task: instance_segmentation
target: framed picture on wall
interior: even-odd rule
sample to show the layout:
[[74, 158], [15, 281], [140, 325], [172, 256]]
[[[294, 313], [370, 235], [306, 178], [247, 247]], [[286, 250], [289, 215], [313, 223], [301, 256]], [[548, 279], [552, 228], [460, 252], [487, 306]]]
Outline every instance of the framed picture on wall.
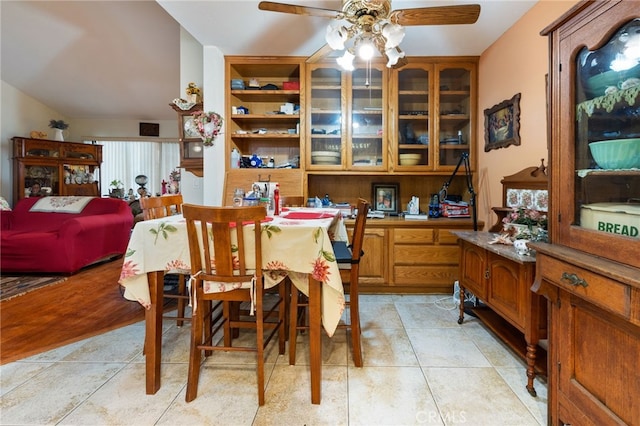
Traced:
[[487, 152], [493, 149], [503, 148], [512, 145], [520, 145], [520, 138], [519, 131], [520, 125], [519, 121], [520, 115], [520, 108], [519, 104], [521, 95], [520, 92], [511, 98], [500, 103], [490, 108], [484, 110], [485, 122], [485, 146], [484, 151]]
[[399, 185], [396, 183], [372, 183], [372, 199], [375, 201], [372, 209], [388, 213], [398, 213], [399, 193]]

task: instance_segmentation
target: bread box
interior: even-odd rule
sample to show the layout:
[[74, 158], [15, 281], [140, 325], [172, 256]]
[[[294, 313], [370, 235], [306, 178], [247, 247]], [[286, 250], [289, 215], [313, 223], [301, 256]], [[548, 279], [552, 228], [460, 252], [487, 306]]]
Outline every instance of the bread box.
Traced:
[[627, 236], [636, 238], [640, 238], [640, 204], [620, 203], [594, 203], [583, 205], [580, 212], [581, 226], [585, 228]]

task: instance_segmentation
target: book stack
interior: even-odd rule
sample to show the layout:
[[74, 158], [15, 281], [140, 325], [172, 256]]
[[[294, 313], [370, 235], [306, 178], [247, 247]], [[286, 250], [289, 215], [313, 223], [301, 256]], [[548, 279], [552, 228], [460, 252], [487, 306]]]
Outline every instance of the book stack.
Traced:
[[468, 203], [462, 201], [458, 202], [448, 201], [448, 200], [441, 203], [442, 215], [444, 217], [452, 217], [469, 218], [470, 216], [469, 208]]

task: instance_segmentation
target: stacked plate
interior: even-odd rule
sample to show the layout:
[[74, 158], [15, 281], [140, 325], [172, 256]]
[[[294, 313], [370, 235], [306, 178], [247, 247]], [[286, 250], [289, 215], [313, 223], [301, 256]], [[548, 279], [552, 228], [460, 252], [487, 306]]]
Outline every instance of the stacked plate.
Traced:
[[312, 151], [311, 156], [312, 160], [312, 164], [321, 165], [335, 165], [340, 164], [340, 153], [332, 151]]

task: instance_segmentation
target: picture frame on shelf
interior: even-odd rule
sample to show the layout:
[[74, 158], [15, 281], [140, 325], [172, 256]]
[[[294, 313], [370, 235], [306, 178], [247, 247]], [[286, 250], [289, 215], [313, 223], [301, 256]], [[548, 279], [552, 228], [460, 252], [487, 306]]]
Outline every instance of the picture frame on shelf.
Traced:
[[372, 185], [372, 199], [375, 203], [373, 209], [381, 212], [398, 214], [399, 196], [399, 184], [395, 183], [374, 183]]
[[505, 148], [511, 145], [519, 146], [521, 142], [519, 133], [520, 125], [520, 102], [521, 94], [518, 93], [511, 98], [484, 110], [485, 124], [485, 146], [484, 151], [487, 152], [493, 149]]

